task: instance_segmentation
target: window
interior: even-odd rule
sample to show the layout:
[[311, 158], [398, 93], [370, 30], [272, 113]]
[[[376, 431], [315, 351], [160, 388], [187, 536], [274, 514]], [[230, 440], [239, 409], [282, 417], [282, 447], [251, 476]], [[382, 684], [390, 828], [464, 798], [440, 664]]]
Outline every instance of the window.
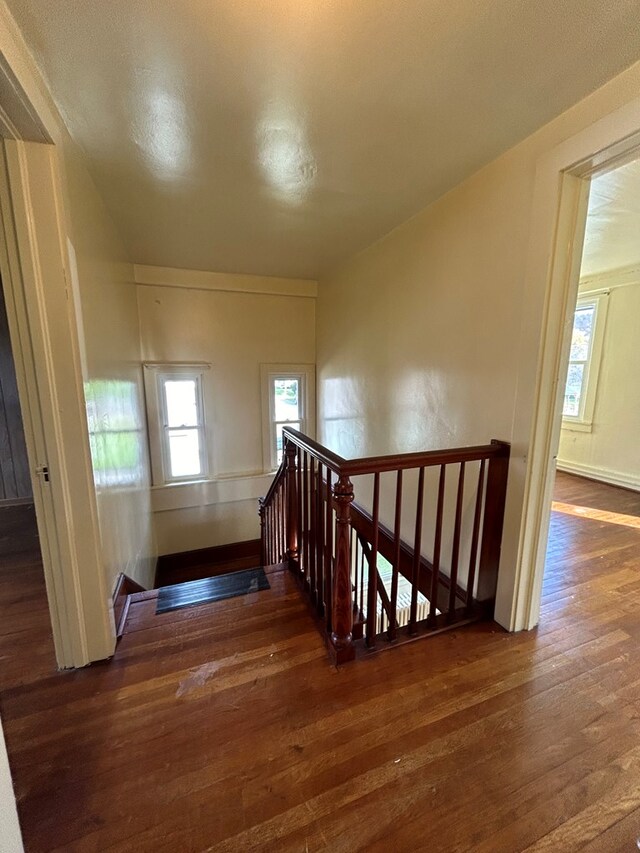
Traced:
[[590, 430], [593, 419], [598, 375], [602, 351], [606, 314], [608, 292], [578, 298], [573, 322], [568, 369], [563, 406], [563, 427]]
[[206, 478], [208, 474], [207, 445], [205, 430], [203, 387], [202, 377], [207, 365], [165, 365], [145, 364], [145, 389], [147, 400], [152, 473], [154, 486]]
[[282, 461], [283, 447], [282, 428], [287, 425], [308, 435], [315, 431], [314, 405], [314, 385], [315, 371], [312, 365], [262, 365], [263, 409], [263, 453], [265, 470], [273, 471], [277, 469]]

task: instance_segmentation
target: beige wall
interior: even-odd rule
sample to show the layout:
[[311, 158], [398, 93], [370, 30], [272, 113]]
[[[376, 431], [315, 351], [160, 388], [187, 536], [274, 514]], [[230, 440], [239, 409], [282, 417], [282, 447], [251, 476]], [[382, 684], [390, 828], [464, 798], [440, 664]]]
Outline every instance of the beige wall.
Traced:
[[636, 65], [469, 179], [319, 282], [317, 339], [320, 439], [345, 456], [484, 443], [493, 437], [514, 442], [507, 515], [496, 616], [504, 625], [509, 623], [513, 599], [529, 438], [532, 424], [535, 380], [546, 280], [542, 277], [527, 296], [528, 312], [522, 314], [532, 202], [537, 162], [559, 144], [640, 93], [640, 66]]
[[638, 343], [640, 324], [640, 279], [634, 283], [618, 287], [612, 278], [608, 306], [601, 363], [591, 432], [562, 428], [557, 465], [562, 469], [626, 486], [640, 489], [640, 448], [637, 440], [640, 434], [640, 350]]
[[111, 591], [119, 573], [124, 572], [146, 587], [152, 586], [155, 566], [149, 491], [149, 471], [143, 396], [137, 304], [132, 268], [113, 224], [75, 148], [69, 143], [62, 147], [71, 254], [71, 267], [76, 266], [82, 328], [81, 348], [85, 354], [84, 382], [107, 587]]
[[170, 486], [154, 490], [155, 526], [159, 553], [170, 553], [255, 538], [259, 535], [257, 499], [269, 486], [263, 475], [260, 363], [315, 363], [315, 298], [272, 294], [272, 280], [264, 278], [264, 293], [254, 293], [199, 289], [183, 286], [137, 286], [143, 360], [163, 362], [208, 362], [212, 366], [205, 377], [206, 415], [211, 437], [211, 463], [214, 479], [239, 481], [225, 490], [192, 486]]

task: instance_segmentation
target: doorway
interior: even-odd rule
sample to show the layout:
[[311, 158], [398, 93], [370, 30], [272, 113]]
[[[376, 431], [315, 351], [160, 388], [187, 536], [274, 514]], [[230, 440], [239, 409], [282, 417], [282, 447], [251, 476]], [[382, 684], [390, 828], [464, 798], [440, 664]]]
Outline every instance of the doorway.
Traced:
[[570, 322], [570, 341], [561, 405], [557, 454], [543, 592], [543, 607], [552, 613], [564, 591], [570, 589], [579, 604], [584, 585], [606, 585], [605, 575], [613, 573], [633, 584], [640, 551], [640, 454], [637, 438], [640, 433], [640, 350], [637, 345], [640, 328], [640, 158], [635, 157], [591, 178], [577, 293]]
[[524, 316], [534, 316], [542, 310], [537, 364], [535, 379], [524, 361], [519, 373], [521, 393], [517, 397], [514, 422], [520, 425], [531, 424], [522, 483], [523, 500], [510, 621], [511, 630], [531, 629], [539, 622], [550, 515], [561, 427], [572, 331], [579, 286], [584, 234], [587, 220], [590, 184], [594, 179], [640, 157], [640, 101], [639, 97], [559, 145], [538, 161], [530, 226], [531, 235], [525, 282]]
[[55, 657], [35, 508], [14, 359], [11, 344], [4, 294], [0, 286], [0, 661], [0, 693], [24, 682], [27, 672], [31, 678], [49, 673], [55, 669]]

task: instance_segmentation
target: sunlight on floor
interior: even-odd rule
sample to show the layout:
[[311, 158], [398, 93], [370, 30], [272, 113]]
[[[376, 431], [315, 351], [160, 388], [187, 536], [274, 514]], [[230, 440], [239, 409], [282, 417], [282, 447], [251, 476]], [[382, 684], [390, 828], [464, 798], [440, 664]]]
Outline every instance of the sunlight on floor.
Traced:
[[640, 529], [640, 517], [586, 507], [554, 501], [552, 503], [552, 510], [569, 515], [587, 518], [593, 520]]

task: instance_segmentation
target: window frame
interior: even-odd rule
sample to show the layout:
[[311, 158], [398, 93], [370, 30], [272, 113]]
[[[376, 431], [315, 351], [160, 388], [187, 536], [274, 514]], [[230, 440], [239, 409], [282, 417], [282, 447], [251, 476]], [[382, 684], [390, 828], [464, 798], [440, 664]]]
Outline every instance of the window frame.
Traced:
[[[583, 379], [581, 387], [580, 409], [577, 415], [564, 415], [564, 396], [562, 412], [562, 428], [571, 430], [592, 432], [598, 381], [602, 358], [608, 305], [609, 290], [602, 290], [579, 293], [572, 319], [571, 328], [569, 334], [569, 358], [567, 362], [567, 374], [565, 380], [565, 393], [569, 369], [573, 363], [584, 363]], [[594, 309], [594, 316], [588, 354], [586, 360], [571, 360], [570, 351], [576, 312], [580, 309], [592, 305]]]
[[[301, 432], [315, 438], [315, 365], [307, 364], [261, 364], [262, 405], [263, 467], [265, 472], [276, 472], [279, 466], [277, 459], [277, 424], [299, 423]], [[300, 382], [299, 389], [299, 416], [297, 420], [277, 421], [275, 417], [275, 399], [272, 391], [274, 381], [280, 379], [296, 379]]]
[[[157, 363], [146, 362], [144, 366], [144, 380], [147, 415], [152, 487], [163, 487], [206, 480], [210, 478], [210, 468], [204, 386], [204, 372], [210, 368], [209, 364]], [[200, 472], [194, 475], [182, 476], [172, 476], [171, 471], [170, 442], [169, 438], [171, 430], [179, 427], [169, 428], [164, 383], [177, 378], [196, 381], [196, 391], [197, 425], [184, 428], [198, 431], [199, 438]]]

